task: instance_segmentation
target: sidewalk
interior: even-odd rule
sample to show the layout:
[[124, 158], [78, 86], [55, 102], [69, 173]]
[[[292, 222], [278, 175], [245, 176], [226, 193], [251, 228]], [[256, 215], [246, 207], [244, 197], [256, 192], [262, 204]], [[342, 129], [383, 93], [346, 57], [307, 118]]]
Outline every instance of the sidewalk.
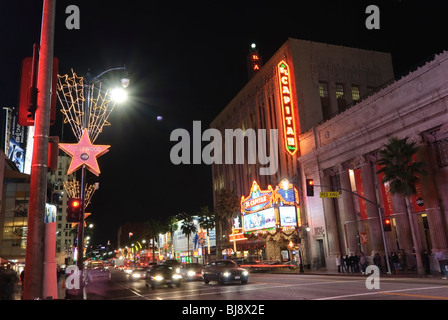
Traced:
[[[61, 278], [57, 286], [58, 288], [58, 297], [53, 298], [53, 300], [61, 300], [65, 299], [66, 294], [65, 291], [65, 283], [63, 283], [62, 278]], [[22, 288], [22, 284], [23, 283], [19, 282], [16, 287], [15, 291], [13, 295], [13, 300], [22, 300], [22, 295], [23, 291]]]
[[[289, 274], [308, 275], [317, 275], [340, 276], [350, 276], [354, 277], [359, 276], [366, 277], [367, 275], [360, 273], [337, 272], [337, 270], [324, 268], [313, 270], [305, 269], [303, 273], [300, 273], [298, 268], [294, 270], [283, 268], [279, 270], [272, 270], [271, 273]], [[399, 273], [395, 273], [389, 274], [385, 273], [381, 273], [380, 276], [388, 277], [393, 278], [393, 277], [404, 278], [410, 278], [431, 279], [438, 279], [442, 280], [442, 274], [431, 274], [420, 276], [416, 271], [410, 270], [402, 271], [402, 269]]]

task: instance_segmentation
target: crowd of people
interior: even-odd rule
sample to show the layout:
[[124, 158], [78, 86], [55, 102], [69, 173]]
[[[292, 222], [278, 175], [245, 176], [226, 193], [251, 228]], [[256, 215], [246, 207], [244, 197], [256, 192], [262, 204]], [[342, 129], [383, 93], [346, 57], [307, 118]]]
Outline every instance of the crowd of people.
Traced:
[[[339, 273], [358, 273], [365, 274], [368, 264], [368, 260], [362, 251], [344, 256], [339, 254], [336, 258], [336, 265]], [[414, 249], [412, 253], [412, 258], [414, 262], [412, 267], [408, 266], [408, 262], [406, 254], [404, 250], [400, 250], [397, 252], [392, 252], [389, 257], [389, 266], [392, 274], [398, 274], [404, 271], [415, 271], [417, 263]], [[372, 260], [374, 265], [376, 265], [381, 273], [387, 273], [387, 267], [386, 256], [381, 257], [379, 253], [375, 253]], [[443, 253], [439, 250], [435, 250], [434, 257], [438, 265], [436, 266], [441, 274], [443, 279], [447, 279], [447, 273], [446, 268], [439, 265], [439, 261], [443, 259]], [[421, 256], [424, 270], [427, 275], [431, 274], [430, 263], [430, 254], [425, 249]]]

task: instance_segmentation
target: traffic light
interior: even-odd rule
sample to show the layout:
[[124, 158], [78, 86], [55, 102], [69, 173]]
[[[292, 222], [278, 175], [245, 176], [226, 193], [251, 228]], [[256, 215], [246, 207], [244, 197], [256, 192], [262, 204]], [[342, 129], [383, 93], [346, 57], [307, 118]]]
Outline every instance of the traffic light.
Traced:
[[307, 196], [314, 196], [314, 183], [313, 179], [306, 179], [306, 186]]
[[79, 222], [81, 217], [82, 204], [80, 199], [76, 198], [71, 198], [68, 200], [67, 211], [67, 219], [66, 217], [67, 222]]
[[383, 227], [384, 231], [392, 231], [391, 224], [391, 220], [389, 219], [384, 219], [383, 222]]

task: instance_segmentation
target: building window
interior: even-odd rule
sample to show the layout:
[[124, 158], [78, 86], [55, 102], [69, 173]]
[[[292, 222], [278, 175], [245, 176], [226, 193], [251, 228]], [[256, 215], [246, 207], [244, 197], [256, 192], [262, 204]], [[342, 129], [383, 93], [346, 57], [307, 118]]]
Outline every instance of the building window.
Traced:
[[359, 100], [360, 98], [360, 90], [359, 86], [355, 85], [352, 85], [351, 91], [352, 95], [352, 100], [355, 101]]
[[323, 120], [327, 120], [331, 117], [330, 108], [330, 103], [328, 95], [328, 87], [327, 83], [323, 82], [319, 82], [319, 94], [321, 102], [322, 112], [323, 116]]
[[343, 84], [339, 83], [336, 83], [336, 96], [338, 108], [338, 111], [341, 112], [345, 110], [347, 105], [346, 101], [344, 97], [344, 91]]

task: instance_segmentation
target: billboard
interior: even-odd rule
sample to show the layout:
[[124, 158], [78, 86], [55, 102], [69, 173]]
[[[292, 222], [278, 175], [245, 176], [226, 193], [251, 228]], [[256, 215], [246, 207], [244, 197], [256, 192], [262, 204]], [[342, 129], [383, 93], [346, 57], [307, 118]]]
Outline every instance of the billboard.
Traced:
[[243, 216], [243, 228], [244, 232], [252, 231], [257, 230], [271, 228], [275, 227], [275, 213], [274, 208], [269, 208], [263, 210], [248, 214]]
[[279, 209], [280, 225], [283, 227], [296, 227], [297, 225], [297, 214], [296, 207], [294, 206], [280, 206]]

